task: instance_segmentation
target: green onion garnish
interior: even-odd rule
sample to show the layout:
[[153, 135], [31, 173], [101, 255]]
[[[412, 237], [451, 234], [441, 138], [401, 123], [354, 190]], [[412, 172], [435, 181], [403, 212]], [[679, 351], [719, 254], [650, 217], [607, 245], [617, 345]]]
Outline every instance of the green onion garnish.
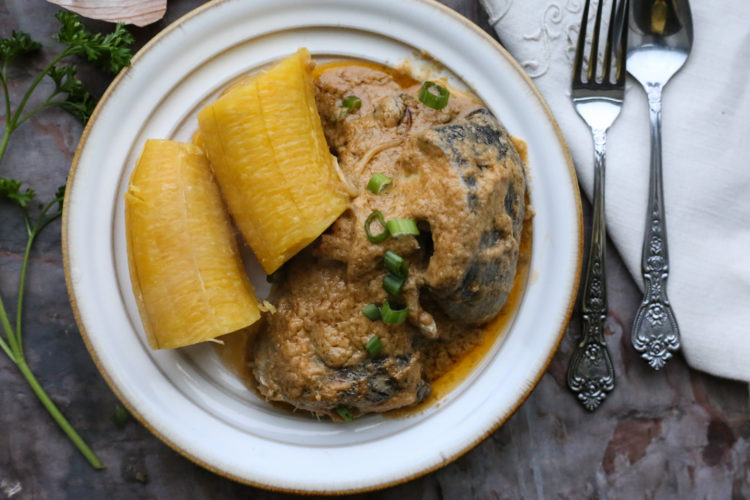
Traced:
[[354, 417], [350, 410], [344, 406], [338, 406], [335, 410], [341, 418], [348, 422], [352, 422], [354, 419]]
[[381, 317], [380, 311], [379, 307], [375, 304], [369, 304], [363, 308], [362, 312], [366, 317], [372, 321], [378, 321]]
[[373, 358], [378, 356], [383, 350], [383, 346], [381, 341], [377, 335], [373, 335], [375, 336], [371, 337], [365, 346], [369, 356]]
[[[379, 243], [387, 239], [389, 235], [389, 231], [386, 224], [383, 214], [379, 211], [375, 210], [367, 218], [365, 222], [364, 227], [368, 240], [373, 243]], [[377, 219], [378, 223], [383, 227], [383, 232], [373, 235], [370, 229], [370, 227], [374, 220]]]
[[394, 297], [398, 296], [401, 292], [405, 283], [405, 278], [397, 276], [393, 274], [388, 274], [383, 281], [382, 286], [384, 290]]
[[342, 101], [342, 107], [346, 108], [350, 112], [355, 112], [361, 108], [362, 103], [360, 98], [353, 95], [345, 97]]
[[349, 113], [353, 113], [357, 111], [361, 108], [361, 99], [356, 96], [351, 95], [344, 98], [340, 107], [341, 108], [335, 121], [337, 123], [347, 116]]
[[397, 237], [409, 235], [416, 236], [420, 234], [416, 223], [413, 219], [392, 219], [387, 222], [386, 227], [389, 234], [393, 237]]
[[376, 173], [371, 176], [366, 188], [374, 194], [379, 194], [383, 189], [392, 183], [392, 179], [389, 177], [381, 173]]
[[437, 110], [443, 109], [447, 104], [449, 99], [450, 93], [448, 89], [440, 85], [430, 81], [425, 81], [419, 95], [419, 100], [427, 106]]
[[404, 307], [401, 309], [392, 309], [390, 302], [387, 300], [385, 300], [381, 309], [381, 314], [383, 322], [387, 324], [394, 324], [403, 323], [406, 319], [408, 311], [408, 307]]
[[384, 257], [384, 261], [386, 269], [397, 276], [405, 278], [408, 276], [408, 262], [396, 253], [390, 250], [387, 250]]

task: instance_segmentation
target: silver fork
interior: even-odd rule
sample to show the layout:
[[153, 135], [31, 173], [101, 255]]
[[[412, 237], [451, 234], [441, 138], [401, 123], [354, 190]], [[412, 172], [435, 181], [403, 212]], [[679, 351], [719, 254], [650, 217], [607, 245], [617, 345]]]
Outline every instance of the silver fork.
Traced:
[[615, 381], [614, 369], [604, 336], [604, 328], [608, 310], [605, 269], [606, 230], [604, 197], [606, 145], [607, 131], [619, 114], [623, 102], [625, 82], [625, 53], [627, 30], [621, 28], [627, 18], [628, 0], [613, 0], [600, 78], [597, 77], [599, 39], [604, 0], [599, 0], [597, 8], [588, 68], [584, 81], [583, 62], [590, 0], [585, 1], [572, 77], [572, 100], [576, 110], [591, 129], [594, 143], [594, 182], [592, 230], [589, 255], [583, 287], [582, 314], [582, 334], [568, 367], [567, 384], [587, 410], [594, 411], [614, 387]]

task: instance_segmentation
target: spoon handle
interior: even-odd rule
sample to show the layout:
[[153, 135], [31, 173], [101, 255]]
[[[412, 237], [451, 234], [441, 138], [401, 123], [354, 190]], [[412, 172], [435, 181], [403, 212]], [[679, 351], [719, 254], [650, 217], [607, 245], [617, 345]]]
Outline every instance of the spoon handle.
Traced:
[[661, 102], [662, 86], [652, 85], [647, 88], [650, 116], [651, 156], [649, 197], [641, 266], [644, 285], [644, 297], [636, 315], [632, 331], [632, 342], [634, 347], [655, 371], [661, 369], [672, 356], [671, 352], [680, 349], [680, 336], [678, 326], [667, 296], [667, 283], [669, 267], [662, 173], [661, 134]]
[[604, 336], [604, 328], [608, 310], [605, 267], [606, 257], [606, 229], [604, 191], [606, 130], [593, 129], [595, 158], [594, 167], [593, 220], [589, 255], [583, 288], [582, 309], [582, 333], [569, 364], [567, 374], [567, 382], [570, 389], [577, 393], [578, 398], [587, 410], [594, 411], [614, 387], [615, 379], [614, 369]]

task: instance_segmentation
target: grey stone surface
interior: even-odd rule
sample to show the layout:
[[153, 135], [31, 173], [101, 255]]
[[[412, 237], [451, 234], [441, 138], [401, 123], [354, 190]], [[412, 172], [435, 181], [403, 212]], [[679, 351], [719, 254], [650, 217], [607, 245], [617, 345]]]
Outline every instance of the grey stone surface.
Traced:
[[[607, 339], [612, 350], [618, 386], [596, 413], [588, 414], [565, 388], [565, 369], [580, 328], [578, 307], [558, 352], [535, 391], [508, 422], [467, 454], [436, 472], [399, 486], [351, 498], [421, 499], [506, 498], [745, 498], [750, 496], [750, 427], [747, 386], [690, 370], [679, 355], [662, 373], [653, 373], [631, 349], [628, 332], [639, 300], [638, 290], [611, 246], [607, 271], [611, 308], [607, 324]], [[72, 446], [43, 409], [16, 368], [0, 353], [0, 499], [258, 498], [265, 499], [289, 497], [232, 482], [207, 471], [178, 455], [132, 419], [120, 428], [109, 420], [118, 402], [97, 371], [82, 342], [67, 299], [60, 250], [60, 221], [47, 228], [33, 251], [26, 298], [25, 342], [28, 361], [46, 390], [107, 465], [104, 471], [94, 471]], [[71, 115], [54, 109], [42, 113], [18, 130], [0, 167], [0, 176], [23, 178], [46, 200], [64, 182], [82, 128]], [[9, 70], [14, 102], [56, 49], [50, 35], [57, 31], [54, 7], [41, 0], [8, 0], [0, 4], [0, 36], [8, 36], [13, 29], [26, 31], [45, 44], [41, 54]], [[0, 292], [11, 315], [25, 238], [20, 214], [12, 207], [0, 203]], [[202, 2], [195, 0], [171, 0], [166, 20], [145, 29], [134, 29], [140, 45], [173, 20]], [[490, 31], [484, 14], [476, 0], [445, 0], [447, 4]], [[92, 70], [82, 70], [83, 79], [100, 94], [109, 80]], [[586, 225], [591, 210], [585, 203]]]

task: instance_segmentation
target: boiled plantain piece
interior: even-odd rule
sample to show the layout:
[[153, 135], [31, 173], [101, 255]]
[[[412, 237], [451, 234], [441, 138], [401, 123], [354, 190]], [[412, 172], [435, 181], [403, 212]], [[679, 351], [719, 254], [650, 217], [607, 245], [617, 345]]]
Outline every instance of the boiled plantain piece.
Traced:
[[264, 72], [236, 84], [198, 114], [198, 118], [203, 144], [232, 217], [267, 274], [271, 274], [296, 253], [309, 244], [331, 225], [347, 207], [349, 199], [346, 188], [337, 172], [338, 166], [326, 143], [315, 101], [315, 94], [311, 71], [313, 66], [308, 49], [301, 49]]
[[155, 349], [180, 347], [211, 339], [247, 327], [259, 319], [258, 302], [239, 255], [236, 239], [208, 161], [200, 148], [194, 145], [166, 140], [148, 140], [132, 174], [125, 198], [125, 216], [129, 266], [132, 286], [149, 343]]

